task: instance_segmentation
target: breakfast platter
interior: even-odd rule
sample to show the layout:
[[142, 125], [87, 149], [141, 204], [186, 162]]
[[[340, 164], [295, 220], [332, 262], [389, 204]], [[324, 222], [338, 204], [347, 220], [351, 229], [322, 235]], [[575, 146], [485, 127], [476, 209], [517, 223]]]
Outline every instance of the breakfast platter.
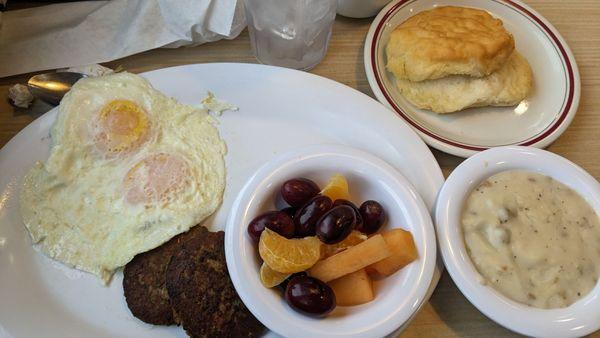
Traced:
[[[441, 171], [430, 151], [412, 130], [375, 101], [365, 95], [338, 83], [302, 72], [267, 66], [240, 64], [202, 64], [162, 69], [142, 74], [156, 89], [184, 104], [198, 106], [209, 90], [217, 97], [239, 107], [239, 111], [227, 111], [216, 117], [218, 131], [228, 148], [225, 156], [226, 182], [222, 205], [203, 224], [214, 230], [224, 229], [235, 198], [244, 184], [260, 166], [282, 153], [306, 146], [325, 143], [345, 145], [368, 152], [388, 163], [402, 174], [420, 195], [428, 209], [432, 212], [436, 195], [443, 182]], [[50, 148], [49, 132], [58, 115], [55, 108], [32, 123], [8, 143], [0, 152], [0, 202], [0, 235], [2, 251], [0, 258], [0, 285], [0, 297], [11, 307], [0, 306], [0, 326], [15, 336], [35, 336], [58, 337], [79, 332], [91, 337], [113, 336], [117, 337], [138, 336], [157, 337], [186, 335], [180, 328], [148, 325], [132, 316], [123, 297], [122, 272], [118, 270], [109, 286], [104, 286], [99, 278], [56, 262], [33, 249], [19, 211], [19, 192], [23, 176], [36, 161], [46, 161]], [[419, 299], [420, 305], [429, 297], [439, 278], [441, 268], [438, 264], [426, 297]], [[37, 318], [34, 322], [23, 322], [24, 317]]]
[[[364, 51], [364, 64], [370, 86], [379, 101], [394, 111], [415, 129], [428, 145], [457, 156], [466, 157], [491, 147], [510, 145], [522, 145], [545, 148], [566, 130], [577, 110], [581, 90], [579, 73], [575, 59], [569, 47], [556, 29], [536, 11], [519, 1], [467, 1], [396, 0], [389, 3], [374, 20], [367, 36]], [[416, 13], [445, 5], [472, 7], [486, 11], [501, 20], [507, 31], [514, 36], [515, 49], [528, 60], [533, 76], [533, 88], [528, 96], [516, 104], [505, 107], [475, 107], [450, 114], [438, 114], [416, 107], [400, 92], [394, 75], [386, 66], [386, 47], [395, 28]], [[461, 92], [476, 92], [486, 85], [478, 84], [476, 89], [464, 86], [453, 95], [456, 101]]]
[[[518, 0], [388, 0], [372, 23], [363, 48], [366, 77], [377, 100], [340, 83], [302, 71], [264, 65], [236, 63], [204, 63], [163, 68], [139, 74], [105, 68], [106, 74], [52, 73], [76, 76], [59, 96], [60, 104], [33, 121], [0, 149], [0, 337], [216, 337], [386, 337], [401, 334], [432, 296], [444, 268], [467, 300], [489, 319], [516, 333], [531, 336], [576, 337], [600, 330], [600, 183], [577, 164], [543, 149], [564, 133], [578, 110], [581, 87], [576, 60], [560, 33], [542, 16]], [[429, 147], [467, 159], [453, 169], [446, 180]]]

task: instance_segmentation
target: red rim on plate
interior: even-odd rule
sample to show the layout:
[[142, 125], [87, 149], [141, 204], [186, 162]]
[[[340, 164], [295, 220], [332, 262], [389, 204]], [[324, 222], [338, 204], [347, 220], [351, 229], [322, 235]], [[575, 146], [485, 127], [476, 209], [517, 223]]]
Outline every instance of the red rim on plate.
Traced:
[[[561, 58], [561, 63], [567, 76], [566, 99], [563, 103], [559, 112], [553, 122], [542, 131], [528, 139], [509, 145], [514, 145], [531, 146], [545, 139], [556, 131], [565, 121], [573, 106], [575, 94], [575, 81], [574, 62], [569, 55], [566, 48], [559, 38], [549, 26], [537, 15], [523, 5], [512, 0], [490, 0], [511, 8], [535, 23], [540, 30], [544, 32], [544, 36], [548, 39], [557, 50]], [[376, 26], [370, 47], [370, 62], [377, 85], [390, 107], [414, 128], [420, 132], [446, 145], [469, 151], [481, 151], [491, 148], [481, 146], [457, 142], [435, 133], [415, 121], [403, 110], [398, 106], [384, 85], [380, 74], [380, 66], [377, 60], [377, 48], [380, 38], [382, 30], [388, 23], [391, 17], [404, 7], [418, 0], [401, 0], [388, 9]]]

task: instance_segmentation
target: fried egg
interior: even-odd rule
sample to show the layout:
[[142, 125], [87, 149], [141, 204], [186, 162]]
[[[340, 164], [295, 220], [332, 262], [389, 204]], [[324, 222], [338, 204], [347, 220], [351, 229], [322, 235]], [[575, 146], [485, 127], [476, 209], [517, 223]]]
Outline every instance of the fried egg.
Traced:
[[79, 80], [61, 102], [57, 119], [51, 130], [51, 151], [46, 163], [36, 163], [25, 176], [20, 198], [22, 218], [34, 244], [45, 254], [68, 265], [95, 274], [107, 283], [116, 269], [126, 264], [137, 254], [154, 248], [201, 222], [214, 212], [221, 203], [225, 184], [225, 144], [220, 138], [213, 119], [206, 110], [181, 104], [157, 91], [142, 77], [127, 72]]

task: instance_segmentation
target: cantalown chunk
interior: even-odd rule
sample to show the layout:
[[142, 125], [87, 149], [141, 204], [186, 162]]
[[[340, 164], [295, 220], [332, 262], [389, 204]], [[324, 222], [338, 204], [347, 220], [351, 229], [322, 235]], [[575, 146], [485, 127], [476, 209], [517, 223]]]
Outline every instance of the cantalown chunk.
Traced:
[[337, 305], [346, 306], [351, 306], [363, 304], [372, 301], [375, 297], [372, 286], [372, 282], [364, 268], [336, 279], [328, 283], [333, 290], [336, 297]]
[[374, 271], [383, 276], [389, 276], [418, 258], [418, 253], [413, 238], [412, 234], [408, 231], [401, 229], [392, 229], [382, 234], [383, 237], [388, 247], [391, 252], [391, 256], [375, 263], [369, 266], [369, 271]]
[[333, 280], [361, 269], [383, 259], [388, 258], [391, 254], [385, 241], [381, 235], [377, 234], [363, 242], [321, 261], [317, 262], [309, 271], [309, 275], [326, 282]]

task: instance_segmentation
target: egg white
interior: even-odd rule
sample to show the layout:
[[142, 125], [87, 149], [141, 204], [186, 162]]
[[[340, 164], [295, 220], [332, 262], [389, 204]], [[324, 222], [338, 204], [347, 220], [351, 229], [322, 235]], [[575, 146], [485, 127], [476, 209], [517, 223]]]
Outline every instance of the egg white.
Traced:
[[[181, 104], [157, 91], [142, 77], [127, 72], [102, 77], [81, 79], [60, 103], [58, 118], [51, 130], [52, 142], [50, 155], [46, 163], [37, 163], [25, 176], [20, 199], [22, 217], [34, 244], [45, 254], [70, 266], [93, 273], [107, 283], [116, 269], [126, 264], [137, 254], [154, 248], [201, 222], [216, 210], [221, 203], [225, 184], [225, 166], [223, 158], [226, 150], [212, 119], [205, 110]], [[149, 125], [144, 141], [132, 150], [114, 154], [104, 152], [94, 141], [95, 120], [102, 108], [113, 100], [130, 100], [146, 113]], [[167, 198], [133, 204], [125, 198], [127, 192], [124, 180], [135, 166], [158, 153], [176, 157], [187, 166], [183, 184]]]

